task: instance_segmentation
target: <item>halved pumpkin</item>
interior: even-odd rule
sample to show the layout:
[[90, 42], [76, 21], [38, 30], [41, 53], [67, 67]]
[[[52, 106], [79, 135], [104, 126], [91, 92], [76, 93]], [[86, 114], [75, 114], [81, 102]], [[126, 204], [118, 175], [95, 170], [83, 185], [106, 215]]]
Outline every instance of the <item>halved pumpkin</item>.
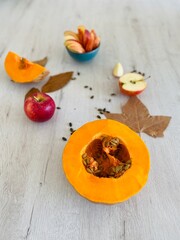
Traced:
[[63, 153], [63, 167], [66, 177], [79, 194], [88, 199], [94, 202], [112, 204], [124, 201], [128, 199], [140, 191], [147, 181], [150, 167], [150, 159], [148, 150], [144, 143], [138, 135], [128, 127], [125, 125], [113, 120], [106, 119], [104, 120], [98, 120], [87, 123], [74, 132], [65, 146]]
[[31, 62], [28, 60], [17, 55], [16, 53], [12, 52], [8, 52], [7, 56], [6, 56], [4, 64], [5, 68], [6, 71], [10, 78], [15, 82], [21, 83], [36, 82], [43, 80], [49, 73], [49, 71], [44, 67], [38, 64]]

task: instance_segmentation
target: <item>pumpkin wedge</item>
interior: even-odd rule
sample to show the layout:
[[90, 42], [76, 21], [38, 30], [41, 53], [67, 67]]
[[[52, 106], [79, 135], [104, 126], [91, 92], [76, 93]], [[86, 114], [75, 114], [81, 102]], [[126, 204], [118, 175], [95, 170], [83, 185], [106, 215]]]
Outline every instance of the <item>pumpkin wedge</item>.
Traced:
[[146, 146], [139, 136], [127, 126], [116, 121], [108, 119], [98, 120], [87, 123], [74, 132], [69, 139], [64, 149], [62, 158], [63, 160], [63, 169], [68, 180], [79, 194], [91, 201], [101, 203], [112, 204], [122, 202], [128, 199], [140, 191], [147, 181], [150, 167], [150, 159], [148, 150]]
[[6, 56], [4, 64], [5, 68], [6, 71], [8, 75], [14, 82], [21, 83], [38, 82], [44, 79], [49, 73], [49, 72], [45, 67], [41, 66], [38, 64], [31, 62], [28, 60], [24, 58], [17, 55], [16, 53], [12, 52], [8, 52], [7, 56]]

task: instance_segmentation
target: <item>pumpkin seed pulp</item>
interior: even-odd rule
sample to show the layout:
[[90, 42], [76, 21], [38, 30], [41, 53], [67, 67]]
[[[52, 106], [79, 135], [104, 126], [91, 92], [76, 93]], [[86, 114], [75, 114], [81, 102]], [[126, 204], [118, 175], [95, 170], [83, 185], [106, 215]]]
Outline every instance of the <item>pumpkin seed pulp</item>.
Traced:
[[111, 177], [118, 178], [123, 175], [125, 171], [126, 171], [131, 167], [132, 161], [131, 161], [129, 153], [125, 145], [121, 142], [119, 138], [106, 135], [103, 135], [98, 138], [93, 140], [86, 148], [86, 149], [82, 156], [82, 161], [85, 168], [87, 172], [94, 175], [98, 177], [102, 177], [109, 178]]

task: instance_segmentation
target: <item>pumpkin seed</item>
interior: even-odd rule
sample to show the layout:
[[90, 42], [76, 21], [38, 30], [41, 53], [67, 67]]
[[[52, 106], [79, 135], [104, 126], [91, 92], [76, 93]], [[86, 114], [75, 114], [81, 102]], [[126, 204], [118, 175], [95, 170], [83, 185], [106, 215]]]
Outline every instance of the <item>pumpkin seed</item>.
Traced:
[[126, 161], [126, 164], [131, 164], [131, 159], [130, 159]]
[[109, 174], [110, 176], [114, 176], [114, 172], [112, 170]]
[[87, 161], [85, 160], [83, 160], [83, 163], [86, 167], [87, 165]]
[[112, 167], [111, 168], [112, 172], [116, 173], [116, 167], [114, 166]]
[[121, 165], [117, 166], [116, 165], [115, 172], [118, 173], [121, 171], [122, 171], [123, 166]]
[[87, 153], [84, 153], [82, 156], [83, 159], [86, 159], [87, 157]]
[[99, 169], [93, 172], [96, 174], [102, 171]]
[[110, 145], [111, 144], [114, 146], [118, 145], [120, 141], [119, 140], [118, 138], [114, 138], [110, 141]]
[[86, 161], [89, 166], [90, 163], [90, 159], [88, 158], [86, 158]]
[[123, 168], [125, 170], [129, 169], [130, 168], [130, 164], [125, 164]]
[[92, 174], [93, 173], [91, 169], [90, 168], [86, 168], [86, 170], [87, 172]]
[[114, 176], [117, 178], [123, 175], [125, 171], [123, 170]]

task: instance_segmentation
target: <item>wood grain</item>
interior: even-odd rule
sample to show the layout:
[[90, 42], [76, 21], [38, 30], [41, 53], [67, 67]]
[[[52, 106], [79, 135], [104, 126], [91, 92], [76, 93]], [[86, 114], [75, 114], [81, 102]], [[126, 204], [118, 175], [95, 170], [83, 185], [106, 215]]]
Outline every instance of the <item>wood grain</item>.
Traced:
[[[0, 0], [0, 27], [1, 31], [0, 44], [0, 97], [1, 101], [0, 124], [0, 240], [102, 240], [106, 239], [117, 240], [180, 240], [180, 196], [179, 192], [180, 182], [179, 160], [180, 152], [179, 144], [180, 140], [180, 90], [180, 41], [179, 37], [180, 21], [180, 0], [155, 0], [146, 1], [140, 0], [131, 1], [107, 0], [75, 1], [71, 0], [61, 1], [34, 0], [20, 1]], [[119, 112], [120, 106], [124, 105], [128, 98], [119, 94], [117, 82], [112, 75], [112, 69], [117, 62], [121, 62], [127, 73], [135, 68], [152, 76], [148, 81], [148, 87], [139, 97], [149, 110], [152, 115], [164, 115], [173, 116], [170, 125], [166, 130], [163, 138], [154, 139], [144, 134], [140, 135], [149, 149], [151, 157], [151, 170], [148, 183], [140, 193], [124, 203], [113, 205], [94, 204], [79, 196], [67, 181], [62, 170], [61, 160], [62, 152], [66, 142], [62, 141], [63, 136], [68, 138], [70, 134], [68, 123], [72, 121], [74, 130], [88, 121], [96, 119], [97, 112], [96, 108], [105, 108], [113, 112]], [[33, 87], [41, 88], [42, 83], [23, 85], [16, 84], [10, 81], [4, 70], [3, 62], [8, 51], [13, 51], [32, 60], [48, 56], [48, 62], [46, 66], [50, 71], [52, 75], [67, 71], [74, 71], [76, 79], [60, 90], [50, 94], [61, 109], [57, 109], [55, 114], [49, 122], [38, 124], [29, 121], [23, 111], [23, 103], [25, 94]], [[81, 64], [70, 58], [63, 45], [63, 31], [68, 30], [75, 30], [79, 24], [83, 24], [90, 28], [94, 28], [101, 37], [101, 47], [97, 56], [92, 62]], [[84, 89], [85, 84], [93, 89]], [[111, 93], [118, 94], [112, 97]]]

